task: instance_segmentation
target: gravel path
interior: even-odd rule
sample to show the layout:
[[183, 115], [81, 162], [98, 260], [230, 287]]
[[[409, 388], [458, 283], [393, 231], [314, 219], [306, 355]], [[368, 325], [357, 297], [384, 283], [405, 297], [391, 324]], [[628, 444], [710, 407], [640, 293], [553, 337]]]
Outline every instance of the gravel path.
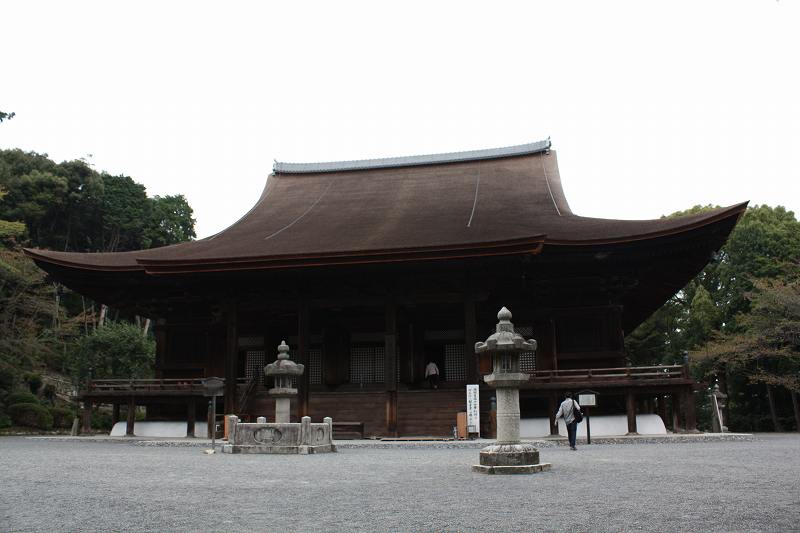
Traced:
[[396, 531], [800, 531], [800, 435], [760, 435], [753, 441], [641, 444], [593, 444], [572, 452], [561, 446], [541, 449], [542, 461], [553, 463], [553, 471], [529, 476], [489, 476], [470, 472], [470, 465], [478, 461], [476, 449], [411, 447], [384, 449], [346, 448], [335, 454], [295, 456], [203, 454], [199, 448], [139, 446], [123, 444], [0, 437], [0, 531]]

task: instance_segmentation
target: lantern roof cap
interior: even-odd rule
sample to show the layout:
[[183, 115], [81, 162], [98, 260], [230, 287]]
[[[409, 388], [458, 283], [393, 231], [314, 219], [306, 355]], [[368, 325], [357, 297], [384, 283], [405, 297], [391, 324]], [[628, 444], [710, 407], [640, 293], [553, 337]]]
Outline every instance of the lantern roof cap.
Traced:
[[521, 335], [515, 332], [513, 324], [511, 321], [512, 313], [506, 307], [502, 307], [497, 316], [499, 321], [496, 327], [496, 332], [488, 337], [485, 342], [477, 342], [475, 345], [475, 352], [480, 353], [486, 351], [492, 352], [501, 351], [514, 351], [519, 352], [536, 350], [537, 344], [534, 339], [525, 340]]
[[302, 375], [304, 370], [304, 365], [296, 363], [290, 359], [289, 352], [289, 347], [283, 340], [278, 347], [278, 355], [276, 361], [267, 365], [264, 370], [267, 376], [288, 375]]

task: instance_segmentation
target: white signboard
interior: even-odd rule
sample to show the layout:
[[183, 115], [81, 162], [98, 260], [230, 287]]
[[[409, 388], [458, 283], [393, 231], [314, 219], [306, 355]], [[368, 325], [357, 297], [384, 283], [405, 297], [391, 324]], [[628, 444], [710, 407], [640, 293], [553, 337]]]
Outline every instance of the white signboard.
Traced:
[[588, 407], [592, 406], [596, 406], [596, 394], [579, 394], [578, 399], [578, 404], [581, 406], [586, 406]]
[[467, 433], [477, 433], [480, 438], [480, 417], [479, 394], [479, 385], [475, 384], [469, 384], [466, 386], [467, 398]]

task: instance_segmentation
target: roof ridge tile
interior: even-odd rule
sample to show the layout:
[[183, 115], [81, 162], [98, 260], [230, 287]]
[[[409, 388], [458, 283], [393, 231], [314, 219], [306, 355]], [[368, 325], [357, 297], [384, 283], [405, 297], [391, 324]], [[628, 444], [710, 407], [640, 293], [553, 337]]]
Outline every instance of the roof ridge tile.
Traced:
[[433, 154], [383, 158], [332, 162], [300, 163], [274, 162], [273, 169], [274, 174], [296, 174], [338, 172], [344, 171], [429, 165], [502, 158], [534, 154], [548, 151], [552, 145], [549, 136], [547, 139], [531, 143], [505, 147]]

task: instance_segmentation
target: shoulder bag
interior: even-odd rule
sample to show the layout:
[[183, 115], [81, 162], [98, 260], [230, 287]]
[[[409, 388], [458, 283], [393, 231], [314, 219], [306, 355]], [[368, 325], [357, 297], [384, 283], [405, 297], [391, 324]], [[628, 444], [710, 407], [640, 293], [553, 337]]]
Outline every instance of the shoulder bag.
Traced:
[[583, 419], [583, 415], [580, 409], [576, 409], [576, 405], [574, 401], [575, 400], [572, 400], [573, 406], [573, 410], [574, 422], [576, 423], [580, 423]]

